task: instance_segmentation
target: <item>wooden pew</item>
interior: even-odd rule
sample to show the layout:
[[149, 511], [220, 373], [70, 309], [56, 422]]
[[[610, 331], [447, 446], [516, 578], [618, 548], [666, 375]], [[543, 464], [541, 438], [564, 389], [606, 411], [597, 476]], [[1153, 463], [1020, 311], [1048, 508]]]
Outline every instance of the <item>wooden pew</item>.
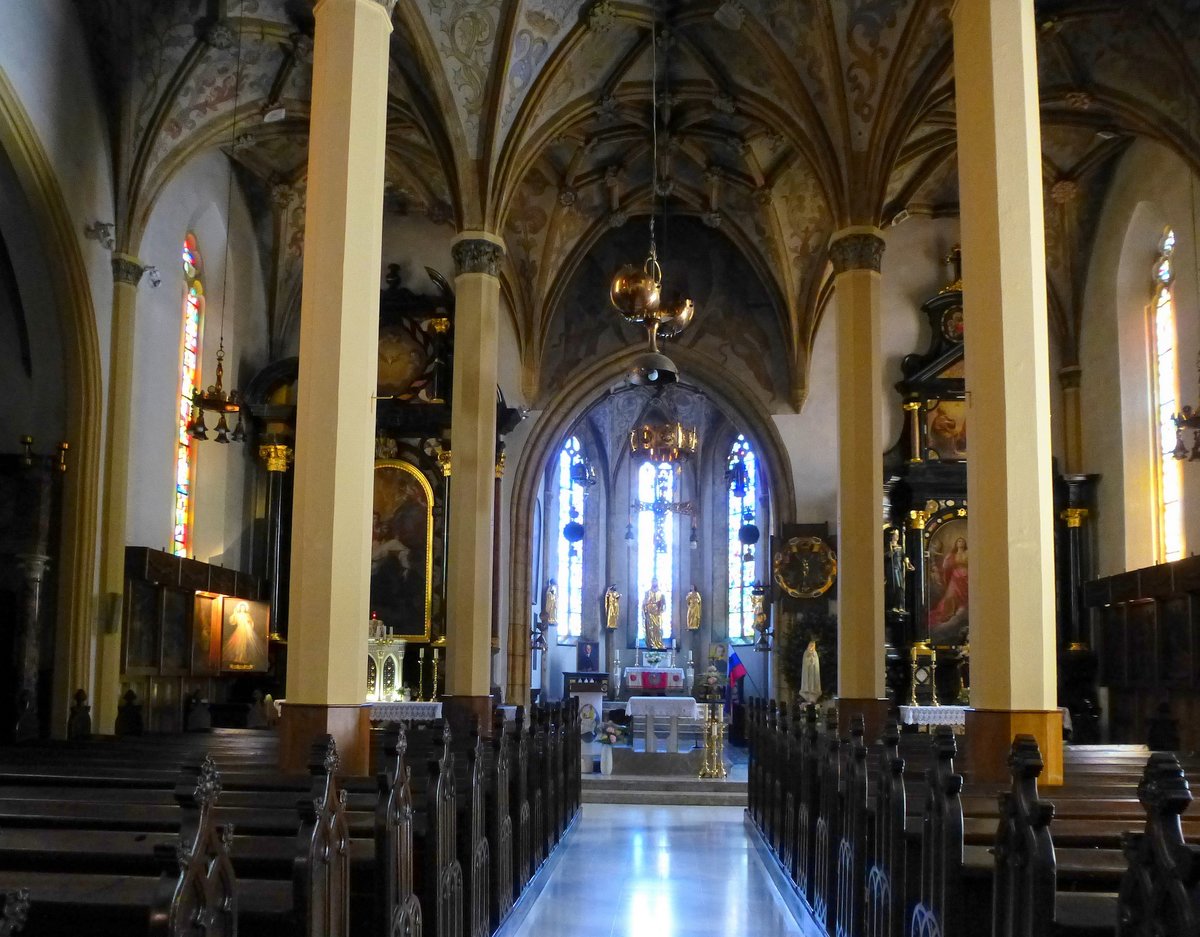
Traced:
[[491, 871], [489, 917], [490, 928], [493, 933], [507, 917], [513, 907], [515, 890], [513, 817], [510, 805], [511, 781], [511, 760], [509, 750], [509, 739], [503, 713], [496, 711], [493, 715], [491, 739], [484, 749], [484, 795], [487, 835], [490, 851], [490, 867]]
[[1146, 811], [1146, 824], [1143, 833], [1126, 833], [1122, 849], [1129, 865], [1121, 881], [1118, 905], [1121, 937], [1158, 937], [1164, 935], [1195, 937], [1200, 933], [1200, 847], [1183, 840], [1180, 818], [1192, 801], [1189, 785], [1178, 759], [1170, 753], [1154, 753], [1146, 765], [1137, 794]]
[[509, 758], [510, 797], [509, 806], [514, 832], [513, 900], [520, 895], [531, 878], [533, 870], [533, 823], [531, 812], [529, 777], [530, 740], [525, 724], [526, 714], [523, 706], [518, 706], [516, 716], [509, 731]]
[[[178, 835], [154, 847], [142, 845], [138, 874], [115, 873], [103, 848], [86, 854], [82, 843], [75, 843], [70, 850], [87, 872], [60, 872], [58, 860], [65, 852], [50, 843], [40, 857], [27, 850], [13, 866], [6, 862], [0, 872], [0, 889], [16, 893], [7, 899], [0, 925], [0, 934], [54, 935], [78, 930], [81, 920], [86, 920], [88, 935], [148, 933], [157, 937], [192, 935], [192, 921], [204, 918], [211, 920], [209, 935], [237, 934], [238, 890], [228, 851], [231, 835], [216, 824], [214, 806], [220, 791], [220, 777], [212, 760], [182, 769], [175, 791], [179, 813]], [[62, 834], [50, 832], [45, 838], [63, 840]]]
[[378, 795], [375, 828], [374, 894], [376, 911], [376, 933], [383, 937], [420, 937], [422, 930], [421, 907], [414, 890], [413, 805], [409, 779], [410, 773], [405, 761], [407, 740], [403, 724], [394, 722], [384, 727], [382, 742], [383, 770], [377, 775]]
[[457, 817], [454, 763], [449, 727], [443, 722], [411, 724], [409, 735], [411, 782], [415, 812], [413, 828], [414, 847], [419, 860], [415, 865], [415, 887], [422, 908], [424, 933], [429, 937], [464, 937], [463, 904], [463, 874], [457, 855]]

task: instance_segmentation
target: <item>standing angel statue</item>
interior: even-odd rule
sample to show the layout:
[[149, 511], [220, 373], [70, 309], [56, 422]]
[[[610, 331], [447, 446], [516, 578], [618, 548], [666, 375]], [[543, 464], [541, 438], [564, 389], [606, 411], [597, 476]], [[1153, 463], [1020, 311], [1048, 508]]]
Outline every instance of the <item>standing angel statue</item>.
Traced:
[[702, 598], [694, 583], [691, 589], [687, 594], [685, 598], [686, 608], [686, 626], [689, 631], [695, 631], [700, 628], [701, 620]]
[[543, 625], [557, 625], [557, 585], [555, 579], [550, 579], [546, 585], [542, 606], [541, 621]]
[[603, 599], [606, 629], [611, 630], [618, 629], [619, 621], [620, 603], [621, 595], [613, 582], [605, 593]]

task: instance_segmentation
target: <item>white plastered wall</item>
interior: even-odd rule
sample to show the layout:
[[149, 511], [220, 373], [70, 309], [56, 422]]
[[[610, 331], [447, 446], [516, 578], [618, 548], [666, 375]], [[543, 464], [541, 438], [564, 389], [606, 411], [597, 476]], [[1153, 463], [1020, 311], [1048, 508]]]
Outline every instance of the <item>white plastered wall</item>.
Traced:
[[[1174, 154], [1158, 144], [1142, 140], [1130, 149], [1115, 172], [1098, 231], [1089, 271], [1081, 333], [1081, 394], [1084, 470], [1101, 475], [1097, 495], [1097, 575], [1104, 576], [1157, 563], [1155, 430], [1151, 409], [1151, 369], [1148, 309], [1153, 290], [1152, 269], [1164, 229], [1170, 224], [1177, 234], [1175, 292], [1178, 333], [1178, 361], [1182, 402], [1196, 405], [1196, 375], [1194, 367], [1200, 342], [1200, 323], [1195, 314], [1197, 303], [1193, 194], [1186, 165]], [[1200, 542], [1200, 475], [1194, 466], [1184, 465], [1185, 551], [1191, 553]]]
[[[266, 298], [254, 229], [244, 200], [235, 182], [232, 203], [232, 226], [226, 220], [230, 164], [220, 151], [211, 151], [195, 157], [168, 183], [152, 212], [138, 253], [144, 264], [156, 266], [163, 281], [154, 289], [144, 277], [138, 298], [127, 543], [158, 548], [168, 547], [172, 536], [176, 423], [179, 394], [182, 312], [185, 287], [179, 252], [187, 232], [195, 233], [202, 257], [205, 298], [200, 377], [205, 388], [215, 380], [215, 360], [224, 309], [225, 361], [224, 387], [227, 391], [246, 383], [267, 361]], [[251, 545], [247, 505], [255, 470], [253, 453], [243, 444], [218, 445], [212, 429], [216, 419], [209, 415], [209, 440], [197, 442], [193, 511], [193, 553], [198, 560], [247, 570]], [[228, 278], [226, 272], [226, 231], [230, 231]]]

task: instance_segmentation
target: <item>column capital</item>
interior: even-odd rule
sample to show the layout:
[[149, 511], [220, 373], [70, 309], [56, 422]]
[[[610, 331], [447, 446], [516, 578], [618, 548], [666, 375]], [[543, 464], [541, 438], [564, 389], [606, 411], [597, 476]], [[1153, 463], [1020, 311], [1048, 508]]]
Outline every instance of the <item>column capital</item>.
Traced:
[[870, 226], [852, 226], [834, 233], [830, 241], [829, 254], [834, 270], [835, 276], [851, 270], [867, 270], [880, 271], [882, 255], [886, 247], [880, 229]]
[[500, 265], [505, 253], [505, 245], [501, 238], [483, 231], [463, 231], [455, 238], [451, 247], [456, 276], [472, 273], [480, 273], [495, 277], [499, 276]]
[[263, 460], [268, 472], [276, 473], [286, 472], [293, 460], [294, 453], [291, 447], [283, 444], [267, 444], [259, 446], [259, 456]]
[[115, 251], [111, 256], [111, 261], [114, 281], [137, 286], [146, 268], [137, 257]]

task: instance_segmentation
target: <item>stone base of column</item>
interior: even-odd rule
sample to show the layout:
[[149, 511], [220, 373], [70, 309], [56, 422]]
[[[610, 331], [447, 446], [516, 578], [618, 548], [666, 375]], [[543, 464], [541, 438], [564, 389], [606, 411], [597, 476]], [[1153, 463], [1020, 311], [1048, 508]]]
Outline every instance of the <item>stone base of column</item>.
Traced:
[[1014, 737], [1020, 733], [1035, 736], [1042, 755], [1044, 767], [1039, 779], [1039, 786], [1063, 784], [1063, 719], [1060, 710], [1042, 711], [1023, 710], [1019, 711], [967, 709], [965, 716], [965, 756], [962, 762], [962, 770], [973, 782], [1008, 784], [1011, 778], [1007, 760]]
[[280, 767], [283, 772], [306, 773], [313, 740], [322, 735], [331, 735], [334, 739], [340, 759], [340, 774], [364, 776], [371, 774], [370, 755], [370, 708], [365, 704], [294, 704], [284, 701], [279, 727], [280, 745]]
[[852, 717], [856, 715], [863, 715], [865, 724], [865, 743], [870, 746], [879, 739], [889, 716], [891, 705], [889, 699], [838, 697], [839, 736], [849, 736]]
[[491, 738], [493, 701], [492, 696], [444, 696], [442, 700], [444, 717], [449, 723], [453, 737], [458, 738], [468, 734], [478, 724], [481, 738], [487, 739]]

